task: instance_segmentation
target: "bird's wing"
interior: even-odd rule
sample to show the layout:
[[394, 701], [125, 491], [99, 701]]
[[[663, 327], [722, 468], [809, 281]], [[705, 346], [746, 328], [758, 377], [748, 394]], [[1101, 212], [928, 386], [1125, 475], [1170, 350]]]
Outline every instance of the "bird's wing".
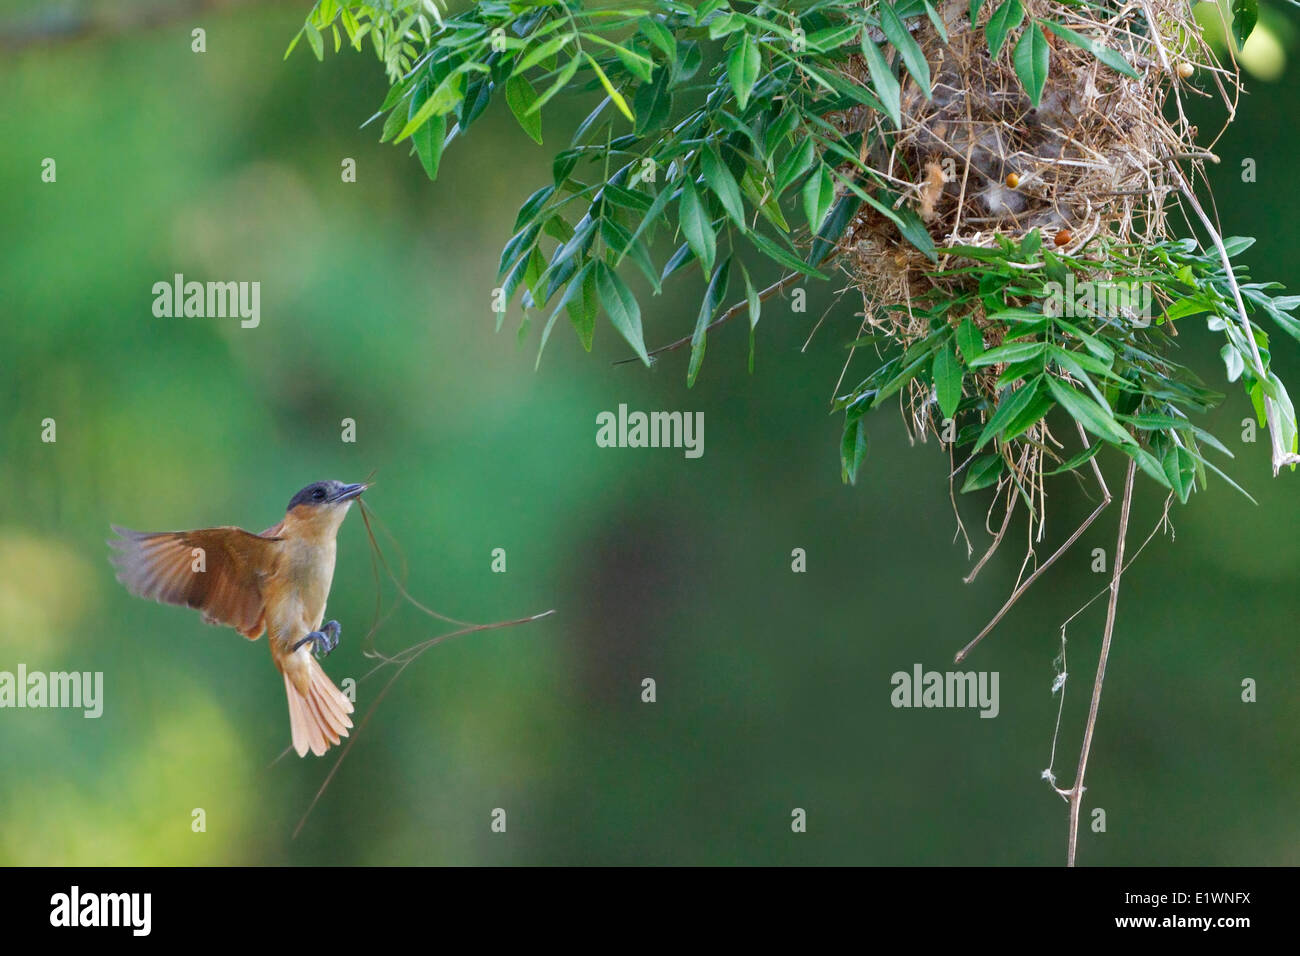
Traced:
[[275, 566], [280, 538], [254, 534], [233, 526], [177, 532], [140, 532], [113, 526], [120, 539], [108, 542], [115, 550], [112, 560], [118, 571], [118, 579], [135, 595], [162, 602], [200, 609], [206, 621], [232, 626], [251, 639], [261, 635], [264, 609], [263, 581]]

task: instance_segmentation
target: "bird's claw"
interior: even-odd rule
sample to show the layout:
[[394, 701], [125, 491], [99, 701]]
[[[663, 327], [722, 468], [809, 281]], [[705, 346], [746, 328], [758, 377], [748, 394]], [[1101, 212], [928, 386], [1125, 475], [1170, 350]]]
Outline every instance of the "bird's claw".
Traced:
[[321, 630], [311, 632], [295, 644], [292, 649], [295, 652], [305, 644], [312, 643], [312, 651], [318, 658], [326, 656], [337, 647], [340, 639], [341, 626], [337, 620], [330, 620]]

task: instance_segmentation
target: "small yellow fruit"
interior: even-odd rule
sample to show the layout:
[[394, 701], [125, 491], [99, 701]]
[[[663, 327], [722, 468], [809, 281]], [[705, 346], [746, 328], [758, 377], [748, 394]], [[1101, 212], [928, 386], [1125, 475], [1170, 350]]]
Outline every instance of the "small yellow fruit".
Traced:
[[1008, 187], [1013, 189], [1017, 188], [1020, 182], [1020, 178], [1018, 174], [1013, 172], [1007, 175], [1005, 182]]
[[1184, 79], [1190, 78], [1196, 70], [1191, 63], [1183, 61], [1179, 63], [1176, 69], [1178, 76]]

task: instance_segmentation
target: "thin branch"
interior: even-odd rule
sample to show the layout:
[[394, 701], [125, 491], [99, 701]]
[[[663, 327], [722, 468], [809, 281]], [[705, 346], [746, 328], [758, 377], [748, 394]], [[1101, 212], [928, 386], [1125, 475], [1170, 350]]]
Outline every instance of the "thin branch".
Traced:
[[1111, 586], [1105, 627], [1089, 712], [1074, 785], [1070, 792], [1069, 831], [1067, 866], [1074, 867], [1076, 863], [1078, 827], [1082, 798], [1085, 791], [1084, 780], [1098, 713], [1100, 700], [1116, 616], [1119, 589], [1124, 567], [1124, 553], [1131, 508], [1132, 493], [1136, 468], [1136, 459], [1130, 459], [1125, 480]]
[[969, 574], [963, 578], [963, 583], [969, 584], [974, 581], [982, 569], [999, 547], [1006, 533], [1013, 515], [1018, 498], [1015, 494], [1013, 489], [1009, 489], [1007, 506], [1003, 522], [991, 545]]
[[[429, 608], [414, 598], [392, 569], [377, 542], [371, 520], [379, 520], [364, 503], [359, 503], [372, 551], [372, 567], [375, 573], [376, 595], [376, 618], [363, 643], [363, 652], [367, 657], [376, 658], [380, 661], [360, 679], [364, 681], [389, 665], [396, 669], [380, 690], [345, 744], [295, 827], [292, 837], [296, 839], [316, 806], [380, 704], [408, 666], [433, 647], [459, 636], [531, 623], [548, 617], [556, 613], [554, 609], [514, 620], [488, 623], [469, 623], [445, 616]], [[392, 610], [382, 616], [382, 595], [378, 571], [380, 565], [396, 586], [400, 595], [424, 614], [441, 621], [461, 625], [460, 629], [439, 635], [413, 645], [391, 655], [385, 655], [374, 648], [373, 639], [381, 623], [391, 616]], [[273, 766], [288, 753], [288, 747], [272, 765]]]
[[408, 666], [429, 649], [447, 640], [468, 634], [531, 623], [553, 615], [557, 612], [553, 609], [541, 613], [513, 620], [471, 626], [435, 637], [415, 645], [376, 666], [366, 677], [390, 663], [396, 666], [396, 670], [382, 688], [344, 746], [294, 829], [292, 836], [296, 838], [302, 830], [315, 807], [376, 710], [394, 684]]
[[[757, 293], [759, 301], [763, 302], [782, 291], [803, 275], [803, 273], [793, 272]], [[747, 299], [735, 304], [705, 328], [708, 333], [745, 311], [749, 305]], [[693, 334], [652, 350], [647, 353], [651, 357], [679, 349], [690, 343], [694, 336]], [[637, 356], [616, 361], [612, 365], [619, 365], [642, 361]]]
[[[1020, 585], [1015, 590], [1002, 607], [977, 636], [955, 655], [955, 662], [960, 663], [996, 626], [1029, 587], [1066, 551], [1071, 547], [1112, 501], [1112, 497], [1094, 457], [1090, 460], [1094, 472], [1103, 494], [1103, 499], [1097, 507], [1059, 548]], [[1090, 447], [1080, 425], [1080, 433], [1086, 448]]]

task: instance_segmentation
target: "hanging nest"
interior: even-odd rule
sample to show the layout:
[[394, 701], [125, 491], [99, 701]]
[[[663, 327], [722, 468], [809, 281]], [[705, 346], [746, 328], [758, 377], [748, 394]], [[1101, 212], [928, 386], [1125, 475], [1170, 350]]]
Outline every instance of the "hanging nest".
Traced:
[[[1041, 0], [1025, 0], [1024, 29], [1041, 29], [1034, 21], [1051, 21], [1123, 58], [1139, 76], [1136, 80], [1109, 67], [1093, 53], [1045, 29], [1050, 67], [1039, 105], [1034, 107], [1015, 69], [1011, 36], [992, 57], [984, 28], [998, 3], [985, 2], [972, 25], [969, 0], [947, 0], [936, 7], [948, 35], [946, 43], [929, 19], [919, 16], [907, 25], [929, 64], [933, 82], [930, 97], [901, 69], [900, 128], [884, 115], [864, 107], [829, 117], [844, 135], [865, 131], [863, 157], [921, 218], [946, 268], [962, 246], [989, 248], [1039, 231], [1046, 246], [1075, 256], [1094, 238], [1127, 246], [1146, 246], [1167, 238], [1167, 214], [1181, 187], [1171, 164], [1183, 162], [1188, 181], [1196, 180], [1209, 153], [1195, 143], [1197, 131], [1183, 112], [1184, 95], [1214, 96], [1186, 82], [1191, 77], [1215, 88], [1231, 114], [1239, 90], [1236, 73], [1221, 66], [1208, 46], [1186, 0], [1143, 0], [1106, 9]], [[926, 330], [907, 310], [880, 308], [916, 301], [937, 286], [955, 293], [952, 277], [935, 277], [940, 270], [881, 213], [867, 208], [852, 221], [839, 243], [837, 259], [864, 296], [865, 325], [906, 347]], [[1003, 332], [975, 306], [973, 316], [990, 348], [1000, 343]], [[868, 66], [859, 54], [848, 61], [846, 72], [857, 83], [870, 87]]]

